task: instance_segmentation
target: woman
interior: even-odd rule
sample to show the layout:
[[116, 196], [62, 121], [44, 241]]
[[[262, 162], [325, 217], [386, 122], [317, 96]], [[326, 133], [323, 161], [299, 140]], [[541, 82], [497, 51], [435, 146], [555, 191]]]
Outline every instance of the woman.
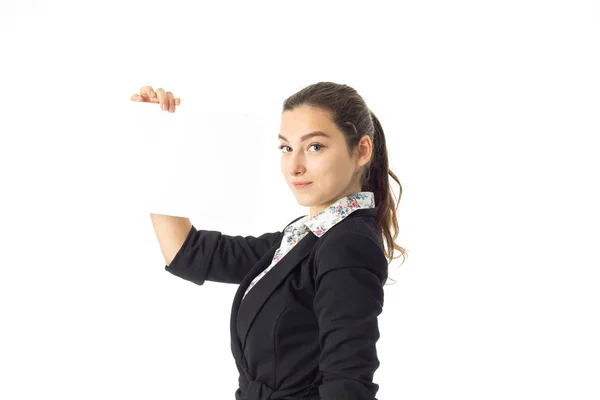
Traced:
[[[240, 374], [235, 400], [315, 399], [328, 400], [374, 399], [379, 387], [372, 379], [379, 364], [376, 347], [379, 334], [377, 318], [383, 307], [383, 287], [388, 276], [388, 258], [393, 259], [394, 248], [405, 257], [405, 249], [393, 242], [398, 235], [397, 206], [390, 190], [389, 175], [400, 185], [398, 178], [389, 170], [385, 137], [380, 123], [356, 91], [350, 86], [320, 81], [292, 95], [284, 102], [280, 129], [281, 171], [300, 204], [309, 208], [309, 214], [297, 218], [280, 231], [245, 237], [224, 235], [217, 231], [197, 230], [187, 218], [150, 214], [168, 272], [199, 285], [208, 281], [239, 284], [233, 303], [231, 315], [231, 349]], [[174, 112], [180, 101], [172, 93], [146, 86], [131, 100], [158, 103], [164, 111]]]

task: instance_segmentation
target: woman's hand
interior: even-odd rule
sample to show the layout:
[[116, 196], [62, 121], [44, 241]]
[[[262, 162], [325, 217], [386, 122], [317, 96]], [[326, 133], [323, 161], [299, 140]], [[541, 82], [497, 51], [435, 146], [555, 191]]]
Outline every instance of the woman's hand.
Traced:
[[151, 86], [145, 86], [140, 89], [140, 94], [134, 93], [129, 100], [133, 101], [155, 103], [161, 104], [160, 105], [161, 110], [166, 110], [170, 112], [175, 112], [175, 107], [180, 105], [180, 98], [174, 98], [174, 95], [170, 92], [166, 92], [161, 88], [157, 88], [155, 92]]

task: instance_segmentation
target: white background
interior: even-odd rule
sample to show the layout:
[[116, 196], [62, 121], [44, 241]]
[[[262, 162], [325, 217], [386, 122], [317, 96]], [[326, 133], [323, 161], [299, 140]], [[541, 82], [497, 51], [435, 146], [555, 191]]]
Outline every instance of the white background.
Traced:
[[[380, 119], [386, 135], [391, 167], [402, 183], [398, 243], [409, 250], [407, 261], [399, 268], [395, 259], [389, 274], [398, 282], [385, 288], [386, 302], [380, 320], [378, 399], [600, 399], [599, 219], [599, 5], [594, 1], [235, 2], [121, 1], [85, 2], [0, 1], [0, 189], [1, 193], [0, 346], [0, 399], [232, 399], [238, 376], [229, 346], [229, 313], [235, 286], [208, 282], [202, 288], [167, 273], [148, 212], [188, 216], [198, 228], [245, 235], [276, 231], [307, 211], [296, 202], [279, 171], [278, 134], [282, 101], [302, 87], [321, 80], [345, 83], [357, 89]], [[175, 115], [160, 111], [157, 105], [133, 103], [128, 98], [146, 84], [172, 91], [182, 102]]]

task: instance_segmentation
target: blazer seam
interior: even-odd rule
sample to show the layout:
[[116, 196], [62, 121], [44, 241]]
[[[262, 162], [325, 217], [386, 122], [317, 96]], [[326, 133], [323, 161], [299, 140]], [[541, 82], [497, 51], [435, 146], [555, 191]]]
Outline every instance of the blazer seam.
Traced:
[[274, 361], [273, 368], [273, 372], [274, 382], [275, 386], [274, 389], [278, 388], [277, 375], [277, 349], [276, 345], [277, 329], [279, 322], [283, 315], [287, 310], [288, 308], [294, 304], [294, 301], [291, 301], [282, 311], [278, 317], [276, 321], [274, 326], [273, 343]]

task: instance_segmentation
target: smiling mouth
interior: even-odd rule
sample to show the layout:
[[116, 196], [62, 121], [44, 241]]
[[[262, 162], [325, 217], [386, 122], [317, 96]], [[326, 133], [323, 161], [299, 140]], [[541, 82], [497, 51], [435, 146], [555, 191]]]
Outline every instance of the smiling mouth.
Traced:
[[303, 188], [308, 186], [313, 183], [311, 182], [312, 183], [300, 184], [294, 184], [294, 187], [297, 188]]

